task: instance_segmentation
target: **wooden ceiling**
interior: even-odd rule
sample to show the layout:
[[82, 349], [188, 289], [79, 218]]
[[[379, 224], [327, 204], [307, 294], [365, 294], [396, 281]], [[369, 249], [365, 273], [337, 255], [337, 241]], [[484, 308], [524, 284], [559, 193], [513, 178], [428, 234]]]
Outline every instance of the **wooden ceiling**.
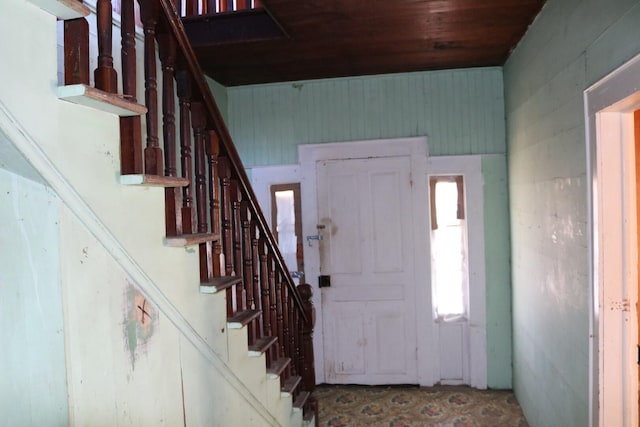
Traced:
[[[365, 1], [343, 0], [261, 0], [266, 11], [234, 13], [207, 19], [184, 19], [185, 25], [205, 73], [226, 86], [349, 76], [502, 65], [542, 7], [544, 0], [373, 0]], [[240, 30], [218, 34], [210, 28], [224, 29], [232, 27]], [[201, 25], [206, 22], [210, 26], [208, 30]]]

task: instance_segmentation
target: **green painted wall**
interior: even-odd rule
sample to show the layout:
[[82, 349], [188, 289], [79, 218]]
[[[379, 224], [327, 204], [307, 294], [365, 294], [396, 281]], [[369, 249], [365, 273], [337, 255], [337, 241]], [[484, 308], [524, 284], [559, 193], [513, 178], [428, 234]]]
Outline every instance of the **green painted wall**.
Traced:
[[228, 123], [228, 98], [227, 91], [226, 87], [220, 84], [216, 81], [206, 76], [206, 81], [215, 99], [217, 105], [224, 120]]
[[640, 3], [636, 0], [612, 0], [605, 3], [600, 0], [549, 0], [504, 67], [506, 105], [512, 250], [514, 388], [530, 424], [537, 426], [583, 426], [588, 424], [589, 387], [588, 350], [589, 341], [588, 270], [588, 212], [583, 91], [640, 51]]
[[428, 136], [430, 155], [505, 153], [504, 106], [501, 68], [479, 68], [458, 70], [347, 78], [228, 88], [229, 128], [242, 158], [246, 166], [297, 163], [297, 146], [301, 144], [374, 139], [394, 137]]
[[485, 156], [482, 161], [482, 172], [484, 183], [484, 200], [486, 291], [487, 311], [486, 315], [487, 331], [487, 364], [488, 384], [490, 388], [512, 388], [512, 365], [511, 348], [512, 344], [511, 315], [510, 250], [510, 240], [507, 230], [509, 222], [509, 216], [506, 156]]
[[[297, 164], [297, 146], [301, 144], [428, 135], [429, 155], [502, 154], [506, 152], [502, 68], [469, 69], [322, 80], [227, 88], [229, 128], [246, 167], [279, 164]], [[511, 308], [506, 161], [504, 157], [491, 156], [482, 163], [485, 176], [485, 198], [487, 295], [488, 385], [493, 388], [511, 388]]]

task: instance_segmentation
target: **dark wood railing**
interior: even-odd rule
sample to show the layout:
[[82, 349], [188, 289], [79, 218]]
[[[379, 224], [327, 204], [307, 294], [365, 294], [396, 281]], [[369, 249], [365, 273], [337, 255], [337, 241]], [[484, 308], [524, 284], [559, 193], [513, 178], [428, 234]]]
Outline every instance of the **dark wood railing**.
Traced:
[[[315, 314], [311, 300], [311, 286], [304, 284], [296, 287], [259, 206], [233, 142], [189, 42], [178, 13], [182, 4], [167, 0], [139, 0], [140, 14], [144, 35], [144, 70], [137, 69], [135, 0], [118, 0], [117, 9], [121, 15], [122, 70], [115, 70], [112, 51], [112, 0], [97, 0], [98, 66], [94, 74], [95, 88], [134, 104], [139, 99], [135, 76], [144, 71], [144, 100], [147, 111], [144, 130], [139, 116], [120, 118], [121, 170], [122, 176], [138, 176], [141, 182], [165, 187], [166, 240], [168, 245], [195, 244], [199, 246], [201, 289], [204, 293], [226, 292], [228, 321], [247, 326], [250, 349], [266, 353], [268, 371], [280, 375], [282, 388], [292, 393], [296, 402], [306, 410], [315, 411], [316, 402], [311, 395], [315, 386], [312, 337]], [[65, 22], [64, 32], [65, 68], [65, 85], [89, 85], [89, 34], [87, 20], [81, 18]], [[204, 8], [189, 0], [186, 8]], [[250, 3], [237, 0], [237, 5], [244, 6]], [[206, 7], [218, 2], [209, 1]]]

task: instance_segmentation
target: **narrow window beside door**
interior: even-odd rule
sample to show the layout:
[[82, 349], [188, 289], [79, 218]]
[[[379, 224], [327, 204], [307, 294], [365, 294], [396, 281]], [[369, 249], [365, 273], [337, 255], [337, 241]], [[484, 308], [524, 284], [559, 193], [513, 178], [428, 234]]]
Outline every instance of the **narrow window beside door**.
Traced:
[[299, 182], [290, 184], [271, 185], [272, 227], [272, 231], [277, 240], [279, 248], [285, 262], [293, 277], [297, 284], [304, 270], [303, 257], [303, 252], [301, 223], [300, 186]]
[[465, 215], [464, 181], [461, 175], [455, 176], [430, 176], [431, 232], [431, 258], [433, 305], [433, 312], [436, 319], [442, 321], [450, 321], [467, 318], [468, 308], [468, 264], [467, 229]]

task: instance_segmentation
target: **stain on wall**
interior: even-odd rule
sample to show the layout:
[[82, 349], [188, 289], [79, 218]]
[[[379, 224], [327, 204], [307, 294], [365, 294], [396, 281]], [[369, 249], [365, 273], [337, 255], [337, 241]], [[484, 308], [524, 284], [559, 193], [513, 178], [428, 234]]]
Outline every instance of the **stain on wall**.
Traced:
[[148, 344], [153, 336], [158, 320], [158, 311], [150, 303], [144, 295], [136, 288], [135, 284], [127, 281], [125, 288], [123, 300], [123, 335], [125, 346], [130, 358], [132, 370], [135, 370], [135, 365], [136, 361], [142, 354], [146, 354], [148, 348]]

